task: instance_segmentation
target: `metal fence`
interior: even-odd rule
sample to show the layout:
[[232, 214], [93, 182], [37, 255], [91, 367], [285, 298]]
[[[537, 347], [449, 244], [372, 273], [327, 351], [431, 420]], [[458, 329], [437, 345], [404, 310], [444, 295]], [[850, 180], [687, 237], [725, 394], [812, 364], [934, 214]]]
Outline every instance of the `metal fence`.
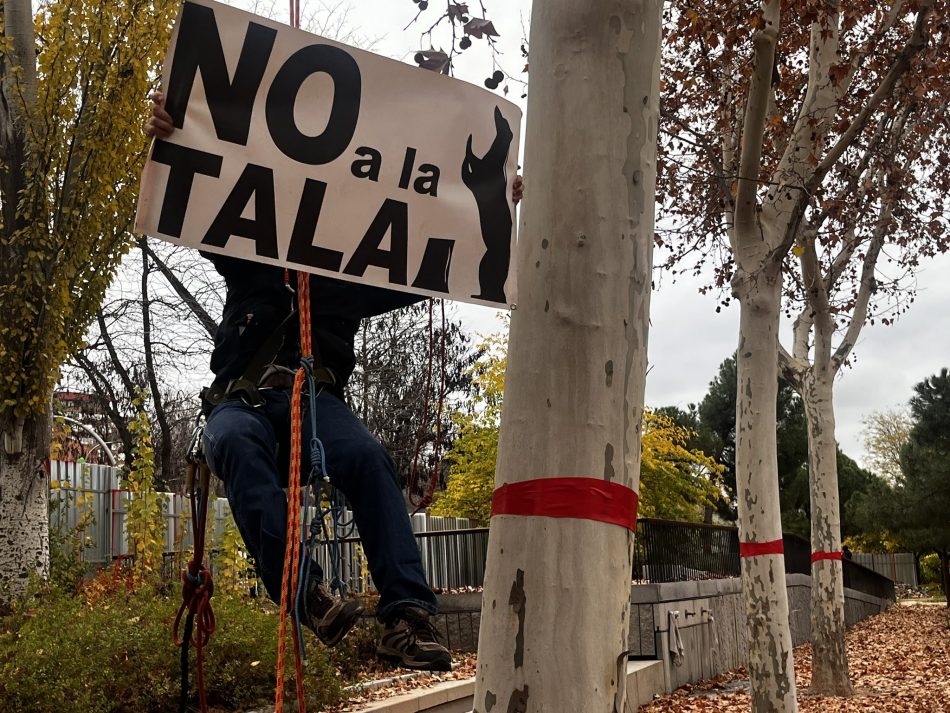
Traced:
[[[844, 559], [842, 563], [843, 567], [843, 587], [853, 589], [883, 599], [895, 600], [895, 589], [893, 580], [850, 559]], [[787, 534], [783, 536], [785, 568], [787, 573], [811, 574], [811, 556], [812, 552], [809, 540], [796, 535]]]
[[634, 550], [633, 579], [638, 582], [655, 583], [733, 577], [739, 575], [738, 534], [736, 528], [698, 523], [690, 523], [642, 518], [638, 520]]
[[[119, 476], [120, 469], [105, 465], [53, 460], [50, 465], [51, 479], [50, 502], [50, 526], [60, 533], [74, 532], [79, 525], [83, 525], [82, 536], [85, 542], [82, 559], [90, 565], [106, 565], [128, 553], [125, 519], [130, 493], [120, 487]], [[180, 494], [160, 493], [164, 498], [163, 509], [166, 519], [164, 551], [189, 550], [194, 542], [188, 523], [190, 516], [188, 499]], [[217, 499], [212, 502], [214, 514], [214, 539], [221, 537], [230, 518], [230, 510], [225, 499]]]
[[50, 524], [52, 529], [61, 533], [72, 533], [83, 523], [82, 536], [86, 544], [83, 554], [84, 560], [90, 563], [107, 563], [112, 561], [111, 543], [112, 535], [112, 497], [117, 485], [117, 469], [104, 465], [95, 465], [72, 462], [54, 461], [50, 465], [51, 486], [50, 495]]
[[[73, 533], [82, 525], [83, 560], [91, 566], [105, 566], [128, 555], [126, 516], [130, 493], [120, 487], [117, 468], [73, 462], [51, 461], [50, 527], [62, 533]], [[455, 589], [480, 586], [483, 580], [488, 538], [487, 529], [471, 529], [470, 520], [417, 514], [410, 518], [430, 584], [437, 589]], [[166, 519], [163, 574], [169, 580], [176, 579], [193, 545], [189, 500], [181, 494], [163, 493], [163, 508]], [[364, 592], [373, 590], [367, 562], [357, 534], [341, 542], [342, 579], [351, 591]], [[217, 565], [215, 554], [225, 530], [234, 526], [228, 502], [223, 497], [211, 501], [213, 520], [210, 540], [211, 554], [209, 564], [213, 572]], [[321, 543], [316, 550], [316, 561], [328, 575], [332, 572], [330, 547]], [[306, 512], [308, 517], [316, 516], [316, 509], [311, 507]]]
[[916, 588], [919, 584], [916, 561], [913, 553], [855, 553], [851, 556], [853, 561], [893, 580]]
[[[735, 527], [639, 518], [634, 548], [633, 581], [651, 583], [736, 577], [740, 575], [739, 538]], [[119, 488], [117, 469], [108, 466], [52, 462], [51, 525], [63, 531], [82, 525], [87, 545], [83, 558], [90, 564], [104, 565], [128, 554], [125, 521], [129, 493]], [[488, 528], [472, 528], [468, 520], [417, 514], [410, 518], [430, 585], [442, 590], [478, 587], [483, 583], [488, 544]], [[893, 578], [915, 576], [912, 555], [904, 554], [873, 562], [873, 567], [862, 566], [860, 557], [875, 557], [863, 554], [844, 562], [844, 585], [876, 596], [894, 598]], [[168, 577], [175, 578], [192, 543], [188, 500], [181, 495], [166, 493], [165, 569]], [[341, 577], [351, 592], [372, 591], [372, 581], [357, 532], [340, 543]], [[793, 535], [785, 535], [785, 571], [811, 574], [811, 551], [809, 541]], [[214, 525], [210, 542], [213, 553], [226, 529], [234, 525], [226, 499], [213, 500]], [[328, 576], [332, 574], [330, 547], [323, 543], [317, 548], [316, 560]]]

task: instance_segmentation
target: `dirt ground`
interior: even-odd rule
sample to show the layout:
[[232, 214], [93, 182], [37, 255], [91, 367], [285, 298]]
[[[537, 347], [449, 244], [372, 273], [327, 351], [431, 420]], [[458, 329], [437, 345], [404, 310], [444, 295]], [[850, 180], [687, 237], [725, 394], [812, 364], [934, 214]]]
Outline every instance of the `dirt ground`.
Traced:
[[[803, 645], [794, 651], [799, 707], [800, 713], [950, 713], [950, 634], [948, 612], [944, 606], [896, 606], [884, 613], [861, 622], [848, 631], [848, 648], [850, 672], [856, 695], [848, 698], [814, 696], [808, 688], [811, 682], [811, 645]], [[640, 709], [640, 713], [748, 713], [751, 709], [746, 670], [739, 669], [712, 680], [681, 689]]]

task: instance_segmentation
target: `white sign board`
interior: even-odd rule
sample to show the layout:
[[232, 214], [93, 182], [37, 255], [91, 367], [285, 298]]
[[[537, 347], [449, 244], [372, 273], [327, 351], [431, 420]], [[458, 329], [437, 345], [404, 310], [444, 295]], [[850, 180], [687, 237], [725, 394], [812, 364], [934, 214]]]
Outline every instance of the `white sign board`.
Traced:
[[516, 175], [521, 109], [480, 87], [340, 44], [209, 0], [185, 0], [164, 67], [163, 86], [167, 109], [178, 127], [168, 140], [155, 140], [143, 176], [135, 230], [179, 245], [409, 292], [504, 307], [516, 301], [512, 256], [515, 238], [512, 185]]

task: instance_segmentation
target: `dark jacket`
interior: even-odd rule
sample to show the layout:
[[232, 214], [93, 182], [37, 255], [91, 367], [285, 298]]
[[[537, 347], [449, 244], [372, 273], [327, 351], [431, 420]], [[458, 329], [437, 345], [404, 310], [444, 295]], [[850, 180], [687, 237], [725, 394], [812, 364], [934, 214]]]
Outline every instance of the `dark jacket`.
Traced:
[[[296, 294], [286, 286], [283, 268], [232, 257], [203, 253], [225, 280], [227, 289], [222, 318], [216, 334], [210, 366], [215, 375], [215, 383], [223, 385], [243, 375], [248, 364], [261, 346], [296, 305]], [[340, 381], [340, 395], [355, 366], [354, 339], [361, 320], [421, 301], [424, 297], [319, 276], [310, 275], [312, 339], [322, 365], [333, 370]], [[299, 364], [299, 326], [295, 319], [285, 327], [284, 345], [275, 362], [295, 369]], [[292, 274], [291, 284], [296, 290], [296, 278]]]

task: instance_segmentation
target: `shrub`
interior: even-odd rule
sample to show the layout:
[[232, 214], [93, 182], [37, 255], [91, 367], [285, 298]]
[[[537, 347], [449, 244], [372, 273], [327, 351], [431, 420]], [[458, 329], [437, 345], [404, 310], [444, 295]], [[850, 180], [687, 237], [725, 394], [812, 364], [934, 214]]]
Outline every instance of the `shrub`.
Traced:
[[929, 595], [938, 597], [944, 594], [942, 577], [941, 562], [938, 553], [931, 553], [920, 558], [920, 564], [921, 586]]
[[[171, 627], [179, 599], [158, 597], [151, 591], [128, 592], [122, 579], [110, 580], [112, 573], [103, 575], [86, 591], [94, 597], [77, 597], [51, 590], [21, 605], [0, 623], [0, 713], [27, 711], [38, 713], [154, 713], [178, 710], [180, 652], [171, 641]], [[205, 680], [209, 706], [227, 710], [247, 708], [274, 700], [277, 617], [246, 601], [217, 593], [212, 601], [219, 626], [205, 652]], [[309, 643], [305, 685], [310, 706], [317, 711], [342, 699], [342, 684], [324, 649], [307, 633]], [[293, 674], [292, 652], [289, 659], [289, 675]], [[293, 698], [293, 684], [289, 684], [287, 696]], [[191, 695], [196, 699], [192, 674]]]
[[929, 584], [933, 583], [940, 584], [941, 580], [941, 571], [939, 555], [935, 553], [923, 555], [920, 559], [920, 572], [922, 584]]

